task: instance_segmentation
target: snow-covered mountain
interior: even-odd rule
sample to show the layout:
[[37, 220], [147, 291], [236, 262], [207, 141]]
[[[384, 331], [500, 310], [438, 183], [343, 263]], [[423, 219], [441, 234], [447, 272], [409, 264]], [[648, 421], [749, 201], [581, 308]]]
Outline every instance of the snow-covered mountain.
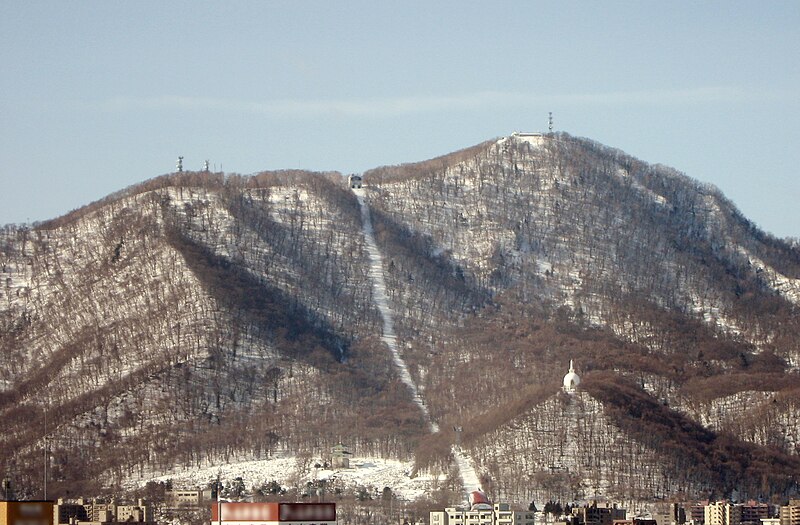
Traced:
[[[370, 170], [358, 198], [339, 173], [269, 172], [251, 176], [193, 173], [170, 174], [127, 189], [46, 224], [5, 227], [0, 234], [0, 410], [7, 429], [0, 438], [0, 469], [31, 494], [38, 487], [44, 442], [51, 451], [51, 491], [68, 486], [94, 491], [175, 467], [194, 468], [241, 458], [328, 456], [332, 446], [342, 441], [355, 455], [409, 462], [432, 479], [455, 468], [467, 485], [471, 475], [493, 496], [521, 502], [550, 497], [575, 498], [599, 494], [634, 499], [737, 490], [752, 495], [796, 491], [800, 465], [800, 331], [800, 251], [754, 227], [719, 191], [663, 166], [653, 166], [585, 139], [551, 135], [512, 135], [425, 162]], [[577, 395], [559, 393], [560, 380], [571, 358], [584, 380]]]

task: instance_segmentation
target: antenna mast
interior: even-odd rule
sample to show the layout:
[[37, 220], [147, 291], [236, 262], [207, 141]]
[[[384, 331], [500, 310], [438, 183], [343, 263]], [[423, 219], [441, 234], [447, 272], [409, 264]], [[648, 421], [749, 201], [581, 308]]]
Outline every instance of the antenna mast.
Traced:
[[553, 131], [553, 113], [551, 112], [549, 112], [549, 117], [548, 121], [549, 125], [549, 132], [552, 133]]

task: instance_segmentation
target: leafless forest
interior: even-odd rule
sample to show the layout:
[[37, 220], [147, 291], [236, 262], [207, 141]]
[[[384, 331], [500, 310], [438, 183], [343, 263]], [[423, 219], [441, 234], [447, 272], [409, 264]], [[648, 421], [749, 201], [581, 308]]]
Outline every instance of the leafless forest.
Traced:
[[[283, 171], [244, 176], [213, 173], [177, 173], [152, 179], [46, 223], [5, 227], [0, 233], [0, 407], [5, 429], [0, 439], [0, 474], [14, 478], [22, 493], [39, 496], [43, 455], [51, 467], [50, 495], [107, 492], [129, 478], [170, 468], [224, 462], [234, 457], [267, 457], [279, 450], [295, 454], [323, 454], [340, 441], [359, 455], [415, 460], [418, 470], [449, 472], [450, 446], [457, 438], [474, 459], [490, 496], [518, 501], [580, 498], [600, 493], [629, 500], [738, 493], [755, 497], [796, 492], [800, 467], [800, 249], [755, 228], [719, 191], [665, 167], [650, 165], [588, 140], [557, 134], [530, 141], [511, 136], [417, 164], [378, 168], [363, 175], [402, 354], [440, 432], [431, 435], [381, 340], [381, 316], [374, 303], [358, 203], [342, 174]], [[573, 358], [585, 382], [577, 397], [560, 393], [560, 380]]]

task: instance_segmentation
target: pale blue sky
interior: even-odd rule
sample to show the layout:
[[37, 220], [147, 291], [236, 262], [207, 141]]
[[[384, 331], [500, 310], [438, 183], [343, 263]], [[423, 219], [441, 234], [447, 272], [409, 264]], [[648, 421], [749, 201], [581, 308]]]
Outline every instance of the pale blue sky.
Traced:
[[423, 160], [519, 130], [544, 130], [552, 110], [556, 129], [602, 142], [650, 162], [672, 166], [699, 180], [717, 185], [755, 223], [777, 236], [800, 236], [800, 2], [593, 1], [513, 2], [312, 2], [28, 1], [4, 0], [0, 6], [0, 224], [52, 218], [124, 187], [174, 170], [176, 156], [183, 155], [186, 169], [201, 169], [204, 158], [225, 171], [246, 174], [269, 169], [296, 168], [356, 172], [382, 165]]

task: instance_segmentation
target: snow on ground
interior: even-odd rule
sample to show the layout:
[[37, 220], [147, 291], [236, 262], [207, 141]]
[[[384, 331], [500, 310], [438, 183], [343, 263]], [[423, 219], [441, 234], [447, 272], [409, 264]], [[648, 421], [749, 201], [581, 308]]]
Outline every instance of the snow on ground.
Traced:
[[514, 131], [511, 136], [502, 138], [497, 141], [497, 144], [501, 145], [509, 140], [513, 140], [530, 144], [531, 146], [538, 147], [544, 144], [545, 138], [541, 132], [518, 132]]
[[393, 318], [383, 275], [382, 256], [375, 241], [373, 228], [371, 222], [369, 209], [364, 199], [363, 190], [354, 189], [361, 209], [364, 233], [368, 255], [370, 260], [369, 275], [373, 285], [374, 298], [383, 319], [383, 330], [382, 339], [387, 345], [391, 351], [394, 363], [400, 374], [401, 379], [411, 391], [414, 402], [423, 413], [428, 421], [432, 432], [438, 432], [438, 425], [431, 420], [427, 407], [425, 406], [407, 367], [400, 354], [397, 345], [393, 322]]
[[295, 486], [304, 487], [306, 483], [324, 479], [331, 481], [335, 480], [347, 487], [372, 487], [380, 492], [387, 486], [400, 498], [411, 501], [431, 491], [433, 487], [439, 480], [427, 475], [409, 476], [413, 469], [413, 463], [387, 459], [363, 457], [354, 457], [350, 459], [350, 468], [333, 470], [313, 467], [324, 462], [317, 457], [308, 461], [309, 468], [302, 469], [297, 458], [288, 456], [261, 460], [244, 461], [200, 468], [176, 469], [173, 473], [136, 480], [132, 485], [143, 486], [150, 481], [163, 481], [172, 480], [173, 486], [184, 488], [203, 488], [216, 481], [218, 477], [225, 482], [241, 477], [247, 488], [275, 481], [285, 488]]
[[790, 278], [780, 273], [743, 247], [739, 245], [734, 249], [740, 254], [746, 257], [754, 271], [778, 293], [786, 299], [796, 305], [800, 305], [800, 279], [796, 279]]
[[[696, 293], [692, 292], [689, 297], [690, 311], [697, 317], [701, 319], [708, 325], [715, 327], [735, 336], [739, 336], [744, 334], [744, 330], [735, 319], [727, 316], [723, 313], [718, 305], [719, 303], [712, 300], [705, 299]], [[757, 342], [751, 341], [752, 342], [757, 345]]]
[[481, 490], [480, 483], [472, 460], [460, 447], [452, 446], [452, 452], [458, 466], [465, 492], [469, 493], [476, 490]]
[[649, 188], [648, 188], [632, 177], [630, 175], [626, 169], [619, 168], [616, 174], [620, 179], [629, 181], [630, 185], [645, 195], [654, 203], [659, 206], [664, 206], [667, 204], [667, 200], [663, 196], [658, 194]]
[[[369, 274], [372, 281], [375, 300], [383, 319], [383, 331], [382, 338], [389, 348], [401, 379], [411, 392], [414, 401], [424, 415], [429, 424], [430, 431], [435, 433], [439, 431], [438, 424], [431, 419], [429, 412], [423, 401], [403, 359], [398, 348], [393, 322], [393, 315], [388, 298], [383, 271], [383, 259], [376, 243], [368, 205], [365, 200], [364, 189], [354, 189], [361, 209], [363, 229], [370, 265]], [[474, 462], [460, 449], [453, 447], [452, 451], [459, 469], [464, 489], [467, 493], [480, 489], [480, 482], [473, 466]]]

